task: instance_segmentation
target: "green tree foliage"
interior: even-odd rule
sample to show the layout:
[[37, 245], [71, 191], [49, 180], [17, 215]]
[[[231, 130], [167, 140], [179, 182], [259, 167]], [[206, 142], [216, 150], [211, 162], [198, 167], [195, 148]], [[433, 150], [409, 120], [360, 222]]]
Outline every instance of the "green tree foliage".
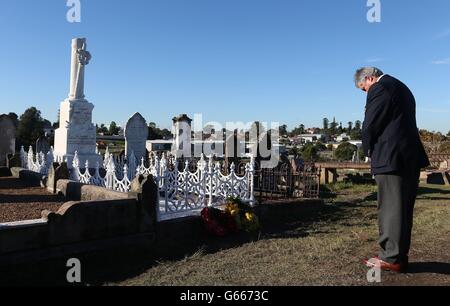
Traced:
[[318, 160], [318, 151], [317, 147], [313, 144], [312, 143], [308, 143], [303, 147], [301, 152], [301, 156], [305, 161], [309, 162], [313, 162]]
[[291, 132], [290, 135], [291, 137], [294, 136], [305, 134], [305, 125], [301, 124], [300, 123], [299, 127], [294, 128]]
[[328, 131], [329, 127], [329, 122], [328, 118], [324, 118], [323, 121], [323, 128], [324, 132]]
[[356, 146], [351, 144], [348, 142], [343, 142], [336, 150], [334, 153], [336, 159], [340, 161], [347, 161], [352, 160], [352, 158], [357, 149], [357, 147]]
[[289, 155], [292, 155], [298, 157], [296, 156], [301, 156], [301, 150], [296, 146], [295, 146], [289, 150]]
[[106, 124], [101, 124], [99, 128], [97, 124], [97, 134], [101, 134], [106, 135], [109, 133], [108, 128], [104, 125]]
[[162, 129], [158, 128], [156, 124], [153, 122], [151, 122], [148, 127], [148, 140], [154, 140], [169, 139], [173, 137], [172, 132], [167, 129]]
[[318, 141], [315, 146], [318, 152], [327, 150], [327, 149], [326, 145], [319, 141]]
[[280, 136], [284, 136], [288, 135], [287, 126], [288, 125], [283, 124], [285, 125], [281, 125], [279, 129], [279, 134]]
[[336, 121], [336, 118], [333, 118], [333, 121], [330, 126], [330, 133], [333, 135], [335, 135], [337, 132], [338, 125]]
[[357, 120], [355, 123], [355, 127], [353, 128], [349, 134], [351, 140], [361, 140], [362, 138], [362, 131], [361, 127], [362, 125], [361, 121]]
[[56, 122], [53, 123], [53, 127], [55, 130], [59, 128], [60, 122], [59, 123], [60, 119], [60, 110], [58, 110], [57, 118]]
[[21, 116], [19, 121], [17, 134], [20, 145], [22, 145], [27, 149], [31, 145], [35, 149], [35, 143], [38, 138], [43, 135], [43, 130], [44, 120], [41, 116], [41, 112], [34, 107], [30, 107]]
[[347, 132], [350, 133], [352, 131], [353, 127], [353, 122], [349, 121], [351, 122], [348, 122]]
[[120, 130], [121, 129], [117, 126], [116, 122], [112, 121], [110, 124], [109, 129], [109, 135], [118, 135]]

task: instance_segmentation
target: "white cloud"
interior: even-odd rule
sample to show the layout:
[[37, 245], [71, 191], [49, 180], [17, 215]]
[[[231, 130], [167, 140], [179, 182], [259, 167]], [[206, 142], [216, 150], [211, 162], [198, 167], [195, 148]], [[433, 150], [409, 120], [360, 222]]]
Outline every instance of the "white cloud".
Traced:
[[450, 58], [445, 58], [447, 59], [435, 60], [437, 61], [432, 61], [433, 64], [438, 65], [450, 65]]
[[367, 61], [365, 62], [369, 63], [373, 63], [382, 62], [386, 60], [382, 58], [370, 58], [365, 60]]

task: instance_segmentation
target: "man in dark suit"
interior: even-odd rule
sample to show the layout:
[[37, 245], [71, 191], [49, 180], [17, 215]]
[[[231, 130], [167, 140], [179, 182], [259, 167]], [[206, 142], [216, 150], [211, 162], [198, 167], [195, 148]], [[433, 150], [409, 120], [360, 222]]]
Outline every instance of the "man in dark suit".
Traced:
[[406, 85], [394, 78], [373, 67], [359, 69], [355, 74], [355, 85], [367, 93], [367, 102], [362, 134], [364, 151], [371, 159], [372, 173], [375, 177], [378, 187], [378, 211], [380, 238], [380, 255], [365, 262], [370, 267], [378, 266], [383, 270], [397, 272], [406, 272], [408, 265], [408, 258], [411, 242], [411, 233], [413, 225], [413, 213], [418, 187], [420, 169], [429, 166], [429, 161], [420, 138], [416, 121], [415, 98]]

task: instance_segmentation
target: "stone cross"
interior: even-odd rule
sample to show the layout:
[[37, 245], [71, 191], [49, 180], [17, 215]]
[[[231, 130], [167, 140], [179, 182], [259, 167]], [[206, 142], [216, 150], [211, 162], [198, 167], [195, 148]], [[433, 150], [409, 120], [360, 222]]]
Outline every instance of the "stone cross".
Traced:
[[71, 76], [70, 87], [69, 100], [83, 100], [85, 96], [84, 93], [84, 83], [85, 67], [90, 61], [92, 57], [90, 53], [86, 50], [87, 46], [85, 38], [77, 38], [72, 40], [71, 70]]

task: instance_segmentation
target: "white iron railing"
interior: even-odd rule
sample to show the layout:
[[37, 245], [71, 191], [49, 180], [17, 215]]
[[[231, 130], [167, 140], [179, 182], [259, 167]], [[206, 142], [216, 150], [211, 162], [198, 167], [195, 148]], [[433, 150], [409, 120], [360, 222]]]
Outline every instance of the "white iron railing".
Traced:
[[[101, 166], [98, 162], [93, 168], [87, 160], [82, 167], [77, 152], [75, 152], [72, 164], [70, 179], [81, 183], [99, 186], [121, 192], [130, 192], [131, 182], [137, 175], [152, 175], [159, 189], [158, 197], [160, 206], [157, 211], [158, 215], [183, 212], [200, 209], [204, 207], [221, 205], [228, 196], [239, 197], [250, 204], [254, 204], [254, 158], [246, 165], [244, 175], [240, 176], [235, 172], [235, 165], [231, 164], [229, 174], [222, 174], [220, 162], [213, 162], [213, 156], [208, 157], [208, 162], [203, 154], [197, 163], [195, 172], [189, 169], [189, 162], [186, 161], [183, 170], [179, 172], [179, 162], [176, 158], [163, 155], [161, 159], [157, 155], [152, 156], [147, 167], [142, 157], [139, 165], [132, 151], [127, 161], [123, 158], [116, 158], [107, 151]], [[31, 146], [27, 155], [22, 147], [21, 154], [22, 166], [27, 169], [47, 175], [48, 171], [54, 160], [53, 149], [46, 156], [40, 152], [34, 156]]]
[[20, 156], [22, 168], [45, 175], [48, 175], [48, 172], [53, 163], [55, 159], [54, 157], [53, 146], [50, 150], [46, 155], [42, 152], [37, 152], [35, 155], [32, 148], [30, 145], [28, 153], [26, 153], [22, 145], [20, 153]]

